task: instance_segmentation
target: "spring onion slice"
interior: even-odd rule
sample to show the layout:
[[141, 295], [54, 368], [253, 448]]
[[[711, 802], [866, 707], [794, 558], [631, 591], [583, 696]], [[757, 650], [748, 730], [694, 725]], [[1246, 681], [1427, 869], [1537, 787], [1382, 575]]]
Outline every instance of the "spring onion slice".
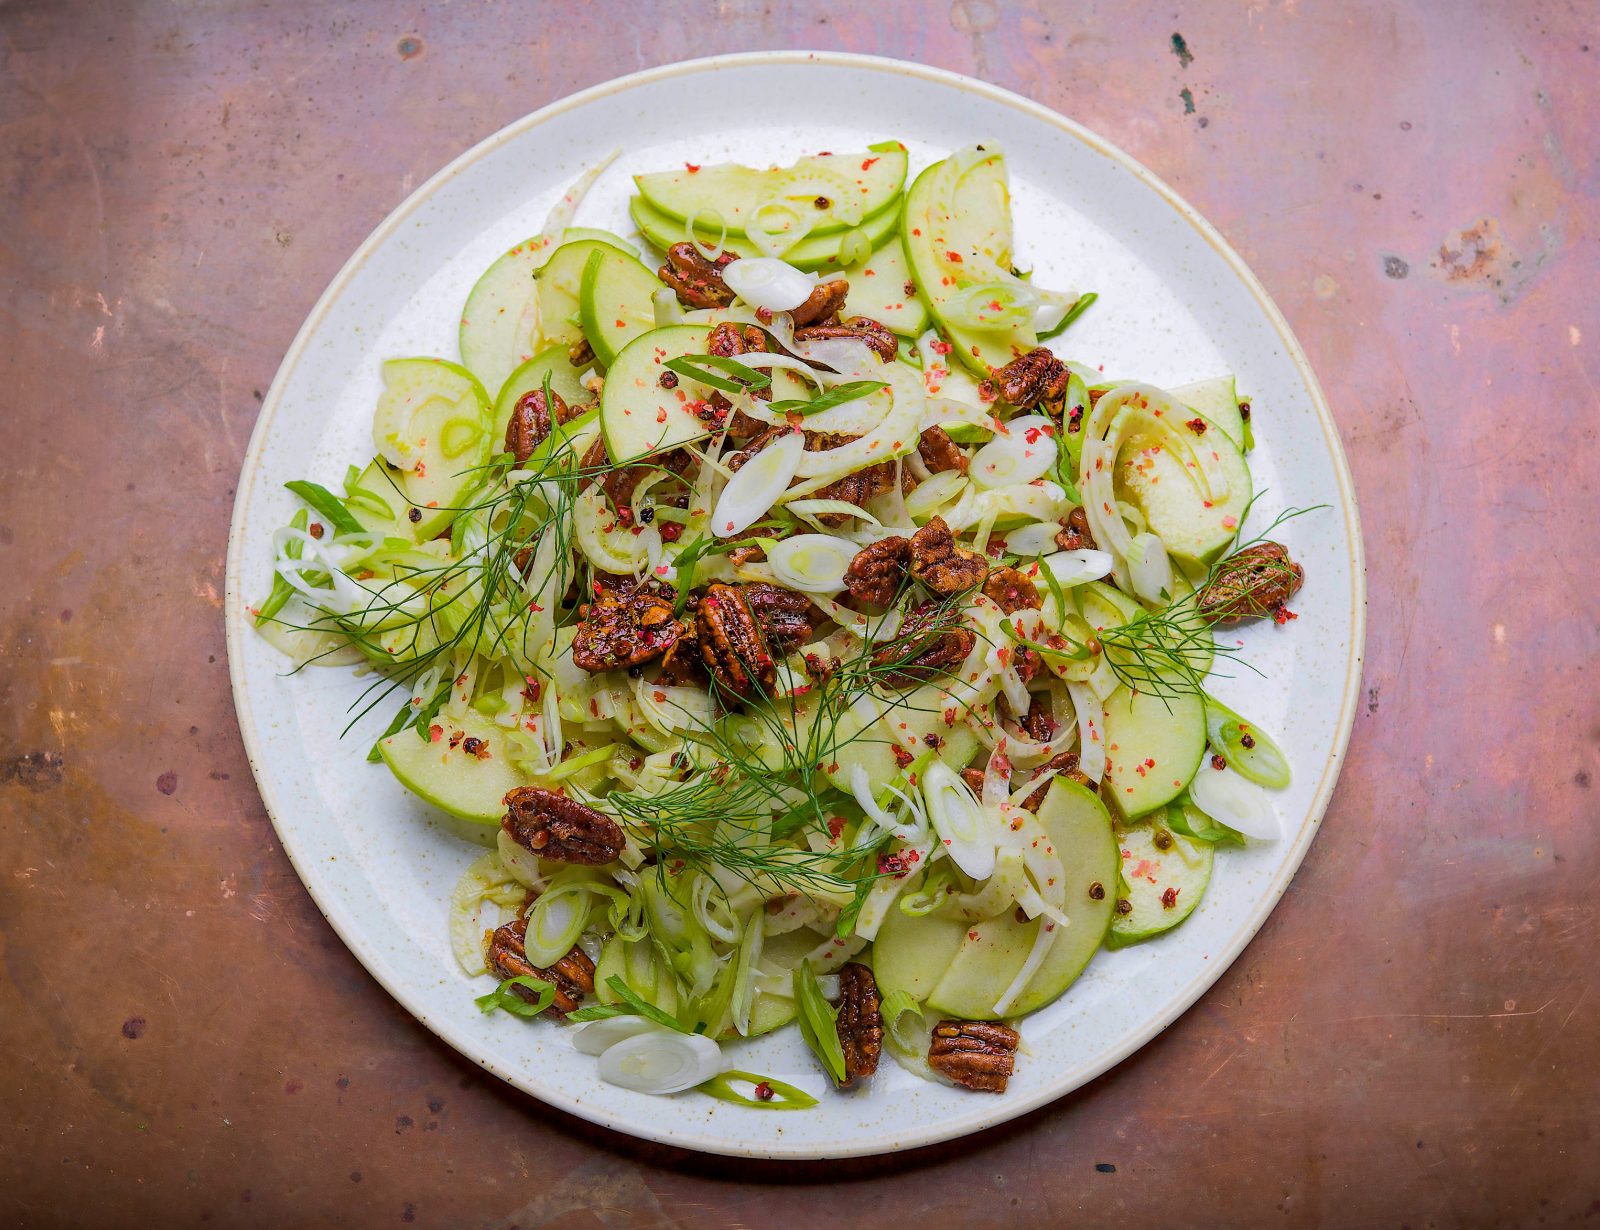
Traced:
[[1290, 785], [1291, 773], [1287, 759], [1271, 737], [1257, 724], [1249, 721], [1208, 693], [1203, 693], [1209, 744], [1243, 777], [1263, 787], [1281, 789]]
[[[527, 1017], [537, 1016], [552, 1005], [557, 990], [552, 984], [526, 975], [519, 975], [504, 980], [492, 991], [475, 999], [476, 1006], [486, 1015], [502, 1009], [516, 1016]], [[534, 992], [534, 999], [529, 1001], [515, 993], [517, 988], [523, 988]]]
[[757, 452], [732, 477], [718, 499], [712, 515], [711, 530], [716, 537], [727, 537], [741, 533], [767, 513], [779, 499], [794, 478], [804, 453], [805, 438], [800, 432], [793, 432]]
[[791, 311], [807, 301], [818, 280], [816, 275], [804, 273], [776, 257], [751, 257], [730, 263], [723, 272], [723, 280], [732, 291], [753, 307], [774, 312]]
[[579, 1052], [593, 1056], [598, 1056], [617, 1043], [661, 1027], [637, 1016], [618, 1014], [603, 1017], [591, 1016], [574, 1031], [573, 1044]]
[[633, 1091], [654, 1094], [669, 1094], [692, 1088], [714, 1077], [722, 1067], [721, 1049], [715, 1041], [705, 1035], [680, 1033], [662, 1029], [652, 1029], [614, 1043], [599, 1056], [598, 1071], [604, 1081]]
[[836, 1083], [842, 1083], [846, 1078], [845, 1062], [836, 1024], [836, 1010], [824, 999], [814, 971], [809, 961], [802, 961], [796, 968], [793, 975], [794, 996], [799, 1008], [799, 1022], [804, 1040]]
[[[731, 1068], [698, 1086], [696, 1090], [719, 1100], [755, 1109], [784, 1111], [809, 1109], [818, 1105], [818, 1100], [798, 1087], [770, 1077]], [[757, 1096], [747, 1097], [733, 1088], [734, 1083], [750, 1084]], [[770, 1095], [765, 1099], [761, 1099], [759, 1092], [764, 1088]]]
[[1259, 786], [1243, 777], [1231, 767], [1217, 769], [1209, 762], [1204, 762], [1189, 785], [1189, 796], [1203, 812], [1248, 837], [1269, 841], [1281, 838], [1281, 826], [1266, 792]]

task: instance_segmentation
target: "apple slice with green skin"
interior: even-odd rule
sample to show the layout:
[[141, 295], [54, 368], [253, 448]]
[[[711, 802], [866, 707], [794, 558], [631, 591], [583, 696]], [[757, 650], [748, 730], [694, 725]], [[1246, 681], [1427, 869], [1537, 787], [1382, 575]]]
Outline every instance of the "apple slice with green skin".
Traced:
[[518, 367], [507, 377], [495, 399], [493, 437], [496, 447], [503, 444], [511, 415], [518, 401], [528, 393], [541, 390], [548, 374], [552, 393], [558, 395], [571, 408], [595, 401], [594, 395], [581, 384], [580, 379], [584, 369], [573, 366], [568, 358], [568, 346], [551, 346]]
[[579, 293], [580, 314], [583, 330], [602, 365], [610, 368], [623, 347], [635, 337], [654, 328], [656, 323], [652, 295], [663, 286], [654, 274], [633, 255], [613, 249], [601, 249], [591, 253], [585, 265]]
[[1196, 909], [1205, 891], [1213, 870], [1215, 851], [1213, 844], [1190, 839], [1151, 822], [1118, 829], [1118, 837], [1127, 912], [1114, 914], [1108, 941], [1110, 947], [1123, 947], [1156, 936], [1178, 925]]
[[533, 273], [546, 261], [555, 245], [553, 238], [539, 234], [523, 241], [499, 257], [479, 278], [468, 297], [460, 321], [458, 343], [463, 364], [489, 389], [498, 389], [508, 374], [519, 364], [532, 357], [540, 343], [538, 333], [538, 316], [533, 304]]
[[[654, 209], [643, 197], [635, 196], [630, 201], [630, 214], [642, 235], [654, 246], [663, 252], [688, 238], [686, 224]], [[808, 236], [782, 254], [782, 260], [804, 271], [825, 271], [838, 268], [841, 242], [848, 232], [837, 232], [829, 235]], [[898, 199], [862, 221], [858, 231], [875, 250], [895, 234], [901, 213]], [[757, 256], [763, 254], [747, 239], [732, 235], [723, 237], [723, 248], [742, 257]], [[708, 247], [718, 242], [719, 236], [716, 230], [697, 223], [696, 236]]]
[[1187, 462], [1154, 433], [1131, 435], [1119, 451], [1116, 478], [1119, 494], [1140, 508], [1152, 533], [1159, 535], [1169, 554], [1182, 561], [1203, 566], [1218, 557], [1234, 540], [1252, 499], [1253, 489], [1250, 470], [1242, 454], [1227, 433], [1202, 416], [1196, 416], [1205, 428], [1198, 432], [1185, 425], [1177, 430], [1193, 434], [1192, 447], [1212, 453], [1227, 482], [1227, 493], [1220, 498], [1204, 489]]
[[1172, 397], [1204, 417], [1227, 434], [1232, 442], [1242, 450], [1248, 452], [1252, 444], [1248, 424], [1241, 413], [1234, 376], [1227, 375], [1180, 386], [1168, 390]]
[[427, 541], [446, 527], [483, 482], [483, 469], [492, 454], [492, 407], [483, 386], [465, 367], [437, 358], [409, 358], [385, 361], [382, 370], [385, 387], [374, 414], [373, 439], [381, 458], [400, 467], [388, 471], [394, 488], [407, 504], [405, 511], [416, 541]]
[[637, 175], [633, 178], [641, 196], [661, 213], [685, 225], [691, 217], [717, 214], [723, 219], [730, 235], [745, 235], [761, 207], [775, 201], [809, 224], [808, 235], [819, 237], [846, 230], [895, 200], [904, 184], [908, 159], [903, 147], [863, 153], [830, 153], [799, 158], [791, 167], [758, 169], [731, 163], [684, 167], [678, 170]]
[[379, 740], [378, 752], [403, 786], [420, 798], [461, 819], [487, 825], [499, 823], [506, 811], [503, 798], [508, 791], [525, 783], [524, 777], [513, 768], [507, 755], [501, 728], [471, 710], [460, 718], [439, 717], [434, 724], [440, 730], [438, 739], [424, 739], [411, 727]]
[[[699, 416], [714, 390], [686, 376], [671, 372], [666, 363], [681, 356], [706, 354], [710, 330], [702, 325], [671, 325], [639, 335], [624, 347], [608, 371], [600, 402], [600, 420], [609, 458], [619, 463], [699, 439], [710, 433], [710, 423]], [[671, 375], [664, 386], [661, 377]]]
[[962, 173], [948, 160], [928, 166], [906, 191], [900, 238], [916, 288], [936, 326], [950, 341], [954, 358], [980, 379], [989, 377], [991, 370], [1039, 344], [1031, 324], [1005, 328], [973, 328], [951, 319], [952, 309], [974, 288], [988, 284], [1012, 269], [1012, 236], [1009, 189], [1003, 153], [993, 150]]
[[582, 239], [559, 246], [533, 275], [542, 346], [559, 345], [572, 346], [585, 339], [581, 318], [580, 298], [584, 272], [590, 257], [597, 252], [610, 252], [625, 256], [632, 255], [599, 239]]
[[[901, 989], [926, 1002], [932, 1010], [963, 1019], [996, 1019], [995, 1007], [1022, 969], [1038, 935], [1039, 920], [1018, 921], [1011, 910], [974, 925], [935, 914], [911, 918], [895, 907], [885, 919], [873, 949], [874, 970], [884, 996]], [[1118, 853], [1108, 812], [1094, 793], [1069, 780], [1054, 779], [1038, 814], [1067, 875], [1064, 897], [1069, 926], [1059, 930], [1047, 953], [1005, 1015], [1013, 1017], [1032, 1012], [1056, 999], [1077, 979], [1104, 939], [1115, 905]]]
[[1204, 703], [1197, 694], [1175, 690], [1169, 695], [1135, 692], [1121, 686], [1104, 701], [1103, 733], [1107, 759], [1105, 774], [1106, 792], [1124, 818], [1136, 818], [1164, 806], [1183, 791], [1201, 764], [1207, 745]]
[[885, 325], [901, 336], [914, 339], [927, 328], [928, 318], [926, 306], [916, 294], [902, 246], [892, 239], [875, 250], [864, 264], [845, 271], [850, 287], [844, 314], [865, 316]]

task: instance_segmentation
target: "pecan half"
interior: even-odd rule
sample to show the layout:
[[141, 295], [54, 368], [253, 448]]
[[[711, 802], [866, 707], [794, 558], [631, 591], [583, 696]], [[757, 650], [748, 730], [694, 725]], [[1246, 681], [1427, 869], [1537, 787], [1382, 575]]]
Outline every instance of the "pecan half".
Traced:
[[884, 679], [895, 685], [911, 686], [927, 682], [949, 672], [964, 661], [976, 643], [976, 635], [971, 629], [960, 625], [954, 613], [930, 602], [912, 613], [896, 638], [879, 647], [872, 656], [875, 666], [886, 669]]
[[765, 334], [754, 325], [741, 326], [732, 322], [722, 322], [714, 327], [707, 340], [707, 352], [718, 357], [731, 358], [743, 353], [764, 352], [768, 349]]
[[[1036, 779], [1051, 770], [1058, 770], [1058, 776], [1068, 778], [1093, 791], [1096, 786], [1079, 768], [1080, 759], [1077, 752], [1069, 751], [1059, 754], [1038, 768], [1032, 776]], [[1048, 792], [1050, 781], [1046, 782], [1028, 795], [1022, 803], [1024, 809], [1036, 813], [1042, 805]]]
[[743, 586], [746, 599], [769, 644], [774, 646], [781, 652], [786, 652], [805, 642], [811, 636], [814, 626], [812, 603], [806, 595], [780, 586], [764, 583], [754, 583]]
[[973, 793], [981, 798], [985, 780], [985, 769], [970, 766], [959, 771], [961, 778]]
[[580, 368], [588, 366], [595, 361], [596, 355], [591, 344], [585, 336], [581, 338], [568, 349], [568, 361], [571, 366]]
[[527, 461], [537, 446], [549, 436], [553, 425], [568, 421], [572, 413], [566, 402], [552, 389], [550, 396], [551, 404], [547, 406], [543, 388], [538, 388], [523, 394], [514, 405], [505, 434], [506, 451], [512, 454], [517, 464]]
[[983, 585], [988, 575], [988, 566], [981, 554], [958, 545], [944, 518], [936, 515], [912, 536], [910, 575], [939, 595], [949, 596]]
[[1033, 694], [1027, 713], [1020, 719], [1019, 724], [1027, 736], [1036, 742], [1048, 742], [1060, 727], [1054, 716], [1048, 697], [1043, 694]]
[[1056, 534], [1055, 539], [1056, 545], [1063, 550], [1096, 549], [1096, 543], [1089, 526], [1085, 510], [1081, 506], [1073, 509], [1064, 523], [1061, 531]]
[[821, 324], [795, 329], [793, 336], [796, 341], [805, 341], [844, 338], [862, 341], [885, 362], [893, 361], [898, 353], [899, 342], [895, 334], [883, 324], [864, 316], [854, 316], [836, 324]]
[[587, 606], [573, 642], [573, 661], [584, 670], [594, 672], [638, 666], [666, 653], [678, 640], [682, 630], [673, 613], [673, 601], [650, 587], [640, 586], [624, 591], [604, 591], [601, 598]]
[[843, 277], [818, 283], [804, 302], [793, 310], [793, 324], [798, 329], [828, 321], [838, 316], [842, 310], [849, 288], [848, 282]]
[[911, 541], [901, 536], [891, 536], [865, 547], [854, 556], [845, 573], [845, 584], [850, 595], [858, 601], [877, 606], [888, 606], [898, 593], [911, 562]]
[[738, 257], [734, 253], [723, 253], [715, 262], [706, 259], [690, 242], [674, 244], [667, 252], [667, 263], [658, 270], [659, 279], [674, 290], [681, 303], [692, 308], [711, 308], [727, 306], [736, 296], [723, 280], [721, 270]]
[[[492, 972], [502, 980], [514, 977], [529, 977], [550, 984], [556, 992], [547, 1012], [563, 1017], [577, 1008], [585, 996], [594, 991], [594, 964], [580, 948], [575, 946], [550, 968], [535, 967], [527, 958], [525, 948], [527, 919], [518, 919], [497, 929], [491, 936], [486, 953], [486, 963]], [[518, 985], [512, 991], [521, 998], [532, 1002], [536, 992]]]
[[929, 427], [922, 432], [919, 440], [918, 453], [930, 472], [956, 471], [965, 474], [968, 468], [968, 460], [944, 428], [936, 425]]
[[624, 834], [612, 818], [558, 792], [531, 786], [520, 786], [508, 792], [503, 799], [508, 809], [501, 826], [517, 843], [540, 857], [562, 862], [595, 865], [613, 862], [624, 848]]
[[1275, 542], [1265, 541], [1246, 548], [1225, 559], [1211, 579], [1200, 591], [1197, 600], [1198, 608], [1204, 617], [1214, 623], [1229, 624], [1274, 614], [1300, 589], [1304, 578], [1304, 569], [1291, 559], [1286, 548]]
[[876, 1072], [881, 1054], [884, 1026], [881, 1013], [879, 992], [872, 972], [864, 964], [849, 962], [838, 971], [840, 992], [836, 1024], [845, 1063], [845, 1078], [840, 1087], [848, 1087], [858, 1079], [872, 1076]]
[[[816, 491], [812, 498], [838, 500], [861, 507], [870, 499], [893, 491], [895, 476], [895, 462], [884, 461], [848, 474]], [[807, 432], [805, 449], [809, 452], [826, 451], [852, 442], [859, 437], [835, 433]], [[828, 513], [819, 515], [817, 519], [825, 526], [840, 526], [850, 519], [847, 513]]]
[[1025, 608], [1040, 609], [1042, 602], [1036, 587], [1026, 575], [1015, 567], [1003, 566], [990, 571], [983, 587], [983, 593], [1001, 609], [1006, 615]]
[[712, 584], [701, 600], [696, 620], [696, 632], [707, 671], [722, 689], [747, 700], [760, 692], [770, 692], [776, 682], [776, 665], [760, 626], [741, 587], [734, 585]]
[[1014, 1059], [1021, 1038], [1015, 1030], [996, 1022], [943, 1020], [935, 1026], [928, 1055], [929, 1066], [962, 1087], [977, 1091], [1003, 1092], [1014, 1069]]
[[1066, 365], [1046, 348], [1039, 347], [994, 370], [993, 379], [1000, 396], [1012, 406], [1021, 409], [1031, 409], [1043, 402], [1057, 401], [1064, 396], [1070, 375]]

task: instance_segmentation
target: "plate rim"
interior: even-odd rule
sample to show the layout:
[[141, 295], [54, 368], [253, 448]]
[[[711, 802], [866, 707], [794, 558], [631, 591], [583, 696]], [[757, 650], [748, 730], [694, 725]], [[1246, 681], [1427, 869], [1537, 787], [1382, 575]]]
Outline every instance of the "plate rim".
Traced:
[[[955, 1139], [1008, 1122], [1081, 1089], [1150, 1043], [1215, 984], [1240, 956], [1276, 908], [1318, 832], [1343, 765], [1358, 706], [1365, 646], [1367, 593], [1364, 548], [1355, 488], [1342, 442], [1317, 376], [1290, 324], [1249, 266], [1209, 221], [1158, 176], [1118, 146], [1044, 104], [963, 73], [888, 57], [842, 52], [792, 49], [723, 54], [667, 64], [610, 79], [567, 95], [513, 121], [471, 146], [418, 186], [371, 231], [332, 278], [290, 343], [267, 391], [244, 454], [230, 518], [225, 581], [225, 637], [231, 690], [242, 740], [256, 788], [280, 844], [313, 903], [364, 970], [421, 1025], [466, 1058], [525, 1093], [565, 1113], [630, 1137], [706, 1153], [761, 1159], [814, 1160], [885, 1154]], [[539, 1090], [524, 1074], [503, 1071], [437, 1026], [409, 987], [389, 980], [334, 893], [326, 901], [286, 834], [262, 766], [261, 741], [248, 700], [242, 647], [251, 630], [246, 625], [241, 570], [244, 545], [242, 522], [285, 387], [325, 315], [359, 269], [440, 186], [501, 145], [562, 114], [608, 96], [662, 81], [725, 69], [815, 65], [916, 78], [987, 99], [1052, 126], [1118, 164], [1157, 194], [1214, 250], [1254, 298], [1307, 390], [1331, 460], [1345, 524], [1351, 572], [1350, 646], [1338, 721], [1317, 787], [1284, 864], [1238, 929], [1171, 1001], [1171, 1006], [1131, 1032], [1069, 1087], [1045, 1087], [1028, 1096], [976, 1105], [971, 1113], [830, 1150], [806, 1144], [792, 1149], [781, 1135], [758, 1144], [675, 1129], [670, 1115], [647, 1122], [624, 1122], [617, 1110]]]

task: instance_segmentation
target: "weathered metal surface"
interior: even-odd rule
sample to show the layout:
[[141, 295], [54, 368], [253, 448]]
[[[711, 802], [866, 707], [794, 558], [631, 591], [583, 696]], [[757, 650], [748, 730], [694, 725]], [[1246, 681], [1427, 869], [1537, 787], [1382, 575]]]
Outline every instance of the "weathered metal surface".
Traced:
[[[1600, 1004], [1591, 944], [1600, 920], [1600, 710], [1595, 699], [1600, 245], [1595, 242], [1600, 25], [1594, 5], [1220, 3], [938, 4], [397, 4], [306, 1], [273, 5], [0, 4], [0, 325], [5, 339], [0, 495], [0, 957], [1, 1221], [30, 1226], [409, 1224], [460, 1227], [986, 1226], [1501, 1225], [1560, 1224], [1600, 1212]], [[629, 1143], [542, 1107], [478, 1073], [403, 1014], [348, 955], [301, 889], [262, 812], [239, 744], [226, 679], [219, 594], [233, 482], [261, 394], [305, 312], [351, 249], [413, 186], [465, 146], [542, 103], [630, 69], [717, 51], [805, 45], [896, 55], [974, 73], [1055, 106], [1133, 152], [1197, 205], [1242, 252], [1288, 314], [1323, 380], [1356, 471], [1372, 573], [1367, 693], [1333, 809], [1288, 897], [1245, 956], [1166, 1036], [1081, 1093], [989, 1135], [896, 1158], [817, 1167], [730, 1162]]]

